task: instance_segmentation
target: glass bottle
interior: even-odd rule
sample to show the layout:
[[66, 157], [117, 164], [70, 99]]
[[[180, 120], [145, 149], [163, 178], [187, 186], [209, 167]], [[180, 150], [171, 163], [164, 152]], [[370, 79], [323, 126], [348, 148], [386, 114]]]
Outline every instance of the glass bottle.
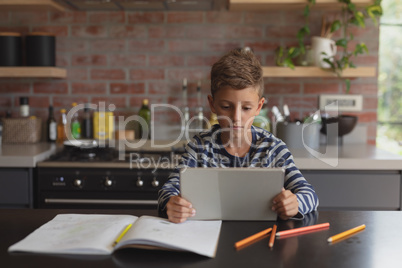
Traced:
[[201, 81], [199, 81], [197, 87], [197, 104], [198, 108], [197, 119], [197, 127], [198, 131], [201, 131], [205, 129], [205, 125], [203, 109], [202, 105], [201, 88]]
[[[76, 139], [80, 139], [81, 137], [81, 124], [79, 120], [79, 115], [77, 110], [72, 116], [71, 123], [71, 133], [72, 137]], [[73, 102], [72, 105], [73, 108], [77, 106], [77, 103]]]
[[141, 128], [143, 127], [142, 124], [139, 124], [139, 128], [141, 137], [141, 139], [143, 138], [150, 139], [151, 135], [150, 123], [151, 121], [151, 112], [148, 105], [149, 103], [148, 99], [144, 99], [142, 103], [142, 106], [139, 111], [139, 116], [143, 118], [145, 120], [147, 128], [148, 128], [148, 134], [149, 135], [145, 136], [145, 129]]
[[270, 132], [272, 132], [272, 129], [271, 122], [268, 116], [268, 108], [266, 104], [265, 103], [260, 111], [259, 115], [258, 115], [255, 117], [252, 125], [258, 127], [262, 128]]
[[49, 115], [47, 121], [47, 138], [48, 142], [55, 142], [57, 138], [57, 123], [54, 117], [54, 111], [52, 106], [49, 106]]
[[62, 143], [67, 139], [66, 130], [67, 120], [66, 111], [65, 109], [61, 109], [60, 112], [60, 116], [59, 121], [57, 125], [57, 138], [56, 142], [58, 143]]
[[20, 116], [23, 117], [29, 117], [29, 98], [27, 97], [20, 97]]
[[82, 124], [82, 138], [87, 139], [92, 139], [93, 137], [93, 126], [92, 117], [90, 111], [88, 107], [85, 107], [84, 110]]

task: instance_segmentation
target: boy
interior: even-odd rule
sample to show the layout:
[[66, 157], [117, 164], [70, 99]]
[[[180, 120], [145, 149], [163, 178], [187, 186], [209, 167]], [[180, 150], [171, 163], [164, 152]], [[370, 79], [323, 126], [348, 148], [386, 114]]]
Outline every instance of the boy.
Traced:
[[219, 124], [212, 126], [212, 128], [197, 135], [186, 145], [186, 150], [174, 172], [170, 175], [169, 179], [159, 192], [159, 212], [166, 215], [171, 222], [179, 223], [184, 221], [188, 218], [195, 215], [196, 211], [188, 201], [180, 197], [179, 170], [186, 167], [260, 167], [264, 168], [281, 167], [285, 168], [285, 178], [284, 189], [273, 199], [272, 210], [276, 212], [280, 218], [285, 220], [294, 217], [302, 218], [304, 214], [316, 210], [318, 205], [318, 199], [312, 187], [305, 179], [294, 163], [293, 157], [284, 143], [265, 130], [252, 126], [254, 117], [258, 115], [265, 100], [263, 96], [263, 78], [261, 65], [251, 50], [247, 49], [234, 49], [224, 56], [211, 67], [211, 95], [207, 96], [211, 111], [217, 115]]

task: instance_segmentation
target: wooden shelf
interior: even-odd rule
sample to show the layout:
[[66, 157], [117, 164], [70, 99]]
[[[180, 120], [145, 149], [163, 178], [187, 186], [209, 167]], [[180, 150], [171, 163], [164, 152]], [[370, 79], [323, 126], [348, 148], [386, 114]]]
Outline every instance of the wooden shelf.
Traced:
[[[337, 75], [331, 71], [327, 70], [317, 67], [295, 67], [295, 69], [291, 69], [287, 67], [265, 66], [263, 69], [263, 77], [272, 77], [276, 78], [283, 77], [296, 77], [300, 78], [317, 77], [337, 77]], [[376, 67], [359, 67], [357, 68], [350, 68], [343, 71], [342, 77], [348, 78], [357, 77], [376, 77]]]
[[0, 0], [0, 8], [1, 10], [22, 11], [33, 11], [31, 10], [40, 11], [59, 11], [64, 12], [67, 10], [65, 7], [58, 3], [53, 1], [54, 0]]
[[0, 78], [66, 78], [67, 76], [67, 72], [65, 69], [56, 67], [0, 67]]
[[[305, 7], [308, 2], [307, 0], [229, 0], [229, 11], [256, 11], [277, 10], [281, 10], [300, 9]], [[338, 2], [338, 0], [316, 0], [316, 4], [312, 8], [327, 9], [338, 9], [341, 7], [341, 3]], [[357, 6], [366, 6], [373, 3], [373, 0], [351, 0]]]

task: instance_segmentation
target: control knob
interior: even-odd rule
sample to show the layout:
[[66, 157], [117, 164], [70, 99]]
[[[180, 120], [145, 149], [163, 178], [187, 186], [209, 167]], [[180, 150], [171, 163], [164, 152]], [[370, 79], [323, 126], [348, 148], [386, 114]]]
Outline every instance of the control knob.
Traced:
[[104, 185], [107, 187], [108, 187], [112, 186], [113, 182], [109, 177], [106, 177], [104, 181]]
[[75, 179], [73, 182], [74, 186], [79, 187], [83, 186], [82, 185], [82, 181], [79, 179]]
[[159, 182], [156, 177], [154, 177], [152, 183], [151, 181], [152, 186], [156, 188], [157, 187], [159, 186]]
[[142, 178], [140, 177], [139, 176], [136, 182], [137, 187], [142, 187], [144, 183], [144, 181], [140, 179]]

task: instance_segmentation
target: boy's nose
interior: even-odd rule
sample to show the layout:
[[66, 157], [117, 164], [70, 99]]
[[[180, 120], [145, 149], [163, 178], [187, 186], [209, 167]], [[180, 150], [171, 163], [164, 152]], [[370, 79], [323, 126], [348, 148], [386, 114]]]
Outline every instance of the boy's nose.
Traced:
[[235, 109], [233, 109], [232, 120], [233, 120], [233, 124], [241, 122], [241, 107], [235, 107]]

